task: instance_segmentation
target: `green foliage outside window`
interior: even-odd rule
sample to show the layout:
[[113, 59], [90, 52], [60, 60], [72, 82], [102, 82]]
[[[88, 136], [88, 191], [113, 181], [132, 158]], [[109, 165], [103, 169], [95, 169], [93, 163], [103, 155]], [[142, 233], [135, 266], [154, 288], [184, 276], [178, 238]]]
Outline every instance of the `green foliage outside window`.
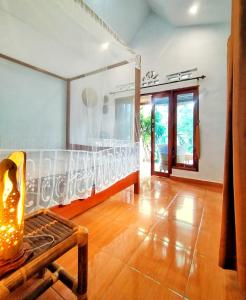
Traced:
[[[185, 104], [183, 103], [178, 104], [177, 111], [178, 112], [177, 117], [177, 146], [183, 148], [186, 153], [193, 154], [193, 103], [187, 101]], [[168, 129], [164, 122], [162, 122], [162, 114], [156, 109], [155, 116], [155, 134], [156, 144], [160, 145], [161, 144], [166, 144], [168, 143], [167, 139]], [[144, 116], [144, 114], [141, 110], [140, 115], [140, 120], [141, 134], [143, 142], [144, 147], [150, 152], [151, 136], [151, 116]]]

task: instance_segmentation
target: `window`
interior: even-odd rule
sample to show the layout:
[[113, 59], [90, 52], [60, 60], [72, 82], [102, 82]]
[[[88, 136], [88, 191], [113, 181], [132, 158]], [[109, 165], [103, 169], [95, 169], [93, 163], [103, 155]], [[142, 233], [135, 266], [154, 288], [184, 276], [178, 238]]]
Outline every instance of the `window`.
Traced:
[[192, 88], [190, 89], [186, 89], [174, 91], [172, 99], [173, 99], [173, 157], [172, 166], [176, 168], [198, 171], [198, 156], [196, 146], [197, 143], [196, 138], [196, 132], [199, 121], [198, 118], [198, 88]]
[[123, 140], [132, 140], [133, 136], [133, 124], [134, 118], [133, 120], [134, 99], [131, 97], [121, 97], [123, 98], [119, 98], [115, 99], [115, 131], [114, 135], [116, 139]]

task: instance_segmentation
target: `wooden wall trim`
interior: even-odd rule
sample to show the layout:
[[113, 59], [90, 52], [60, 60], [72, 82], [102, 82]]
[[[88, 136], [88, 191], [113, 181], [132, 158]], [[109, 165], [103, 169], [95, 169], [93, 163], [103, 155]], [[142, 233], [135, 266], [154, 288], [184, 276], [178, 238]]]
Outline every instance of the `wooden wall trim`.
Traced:
[[109, 65], [105, 67], [100, 68], [96, 70], [86, 73], [76, 76], [72, 77], [73, 78], [69, 78], [70, 81], [77, 80], [81, 78], [82, 78], [92, 75], [105, 71], [121, 66], [125, 65], [129, 63], [128, 61], [123, 61], [115, 64]]
[[216, 189], [216, 190], [221, 191], [223, 190], [223, 184], [218, 182], [214, 182], [202, 180], [195, 179], [189, 178], [187, 178], [176, 176], [171, 175], [170, 178], [172, 180], [173, 180], [186, 183], [195, 184], [205, 186]]
[[117, 193], [123, 190], [132, 185], [134, 185], [134, 192], [137, 193], [139, 192], [139, 173], [138, 171], [129, 175], [125, 178], [117, 182], [108, 188], [84, 200], [76, 200], [67, 205], [63, 206], [56, 206], [50, 209], [54, 212], [66, 218], [71, 219], [81, 214], [87, 210], [101, 203]]
[[70, 95], [71, 83], [68, 79], [67, 81], [67, 87], [66, 85], [67, 90], [66, 105], [66, 149], [70, 149], [70, 114], [71, 104]]
[[68, 79], [66, 78], [61, 76], [54, 73], [50, 72], [46, 70], [32, 65], [24, 62], [22, 61], [8, 56], [0, 53], [0, 58], [4, 59], [9, 61], [23, 66], [31, 69], [35, 71], [40, 72], [47, 75], [54, 77], [58, 79], [66, 81]]
[[80, 75], [69, 78], [64, 77], [54, 73], [48, 71], [42, 68], [40, 68], [25, 62], [12, 57], [8, 56], [4, 54], [0, 53], [0, 58], [4, 59], [9, 61], [23, 66], [31, 69], [35, 71], [40, 72], [47, 75], [54, 77], [58, 79], [66, 81], [70, 81], [78, 79], [92, 75], [118, 67], [129, 63], [129, 61], [125, 61], [127, 60], [115, 64], [109, 65], [105, 67]]

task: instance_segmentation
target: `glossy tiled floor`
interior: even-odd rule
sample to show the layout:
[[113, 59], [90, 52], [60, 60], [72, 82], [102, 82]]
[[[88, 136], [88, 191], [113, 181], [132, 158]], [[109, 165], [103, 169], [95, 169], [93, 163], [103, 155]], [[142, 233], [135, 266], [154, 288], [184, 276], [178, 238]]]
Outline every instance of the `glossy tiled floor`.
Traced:
[[[134, 195], [131, 188], [123, 191], [102, 204], [73, 219], [76, 223], [87, 226], [89, 230], [89, 283], [88, 300], [109, 300], [148, 300], [178, 300], [182, 299], [199, 300], [244, 300], [238, 289], [235, 272], [222, 270], [217, 266], [218, 256], [222, 200], [221, 193], [203, 187], [189, 185], [172, 181], [168, 179], [152, 178], [145, 178], [142, 183], [141, 195]], [[77, 299], [60, 282], [38, 299]], [[77, 266], [75, 248], [58, 261], [71, 273], [75, 275]]]

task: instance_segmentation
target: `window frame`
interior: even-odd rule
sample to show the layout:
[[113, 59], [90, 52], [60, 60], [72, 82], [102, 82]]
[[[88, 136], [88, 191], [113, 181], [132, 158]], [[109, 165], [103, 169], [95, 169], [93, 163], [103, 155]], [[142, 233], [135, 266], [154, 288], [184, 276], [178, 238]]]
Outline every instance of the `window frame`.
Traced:
[[[174, 169], [178, 169], [192, 171], [199, 171], [199, 160], [196, 149], [196, 128], [199, 123], [199, 86], [192, 86], [194, 87], [190, 87], [174, 90], [172, 91], [173, 111], [173, 131], [172, 152], [172, 168]], [[191, 165], [179, 163], [177, 163], [177, 99], [178, 95], [186, 94], [189, 93], [193, 93], [194, 104], [193, 117], [193, 164]]]

